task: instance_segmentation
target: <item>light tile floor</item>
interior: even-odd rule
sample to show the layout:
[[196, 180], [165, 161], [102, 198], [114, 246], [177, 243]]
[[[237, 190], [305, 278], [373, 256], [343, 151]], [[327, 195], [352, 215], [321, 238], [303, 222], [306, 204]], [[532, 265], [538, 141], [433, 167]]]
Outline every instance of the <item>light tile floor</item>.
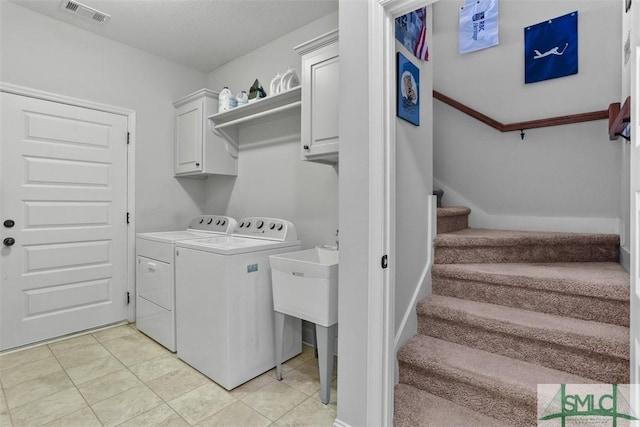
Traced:
[[132, 325], [121, 325], [99, 331], [6, 354], [0, 356], [0, 382], [2, 386], [0, 397], [0, 426], [59, 426], [63, 427], [118, 426], [227, 426], [231, 427], [274, 426], [285, 427], [296, 426], [331, 427], [336, 416], [337, 393], [334, 375], [330, 405], [322, 405], [318, 394], [320, 386], [316, 360], [312, 347], [303, 346], [303, 353], [283, 364], [283, 381], [276, 381], [274, 369], [229, 392], [180, 360], [176, 356], [141, 333]]

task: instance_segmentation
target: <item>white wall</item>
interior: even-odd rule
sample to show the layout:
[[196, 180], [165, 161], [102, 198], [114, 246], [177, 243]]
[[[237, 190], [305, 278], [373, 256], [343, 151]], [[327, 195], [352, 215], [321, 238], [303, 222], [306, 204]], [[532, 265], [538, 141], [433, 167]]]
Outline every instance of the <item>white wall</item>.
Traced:
[[[500, 44], [496, 47], [463, 55], [458, 54], [458, 17], [459, 1], [440, 1], [434, 7], [434, 89], [504, 123], [608, 109], [609, 104], [619, 99], [621, 39], [620, 1], [599, 0], [587, 1], [528, 1], [502, 0], [500, 4]], [[490, 223], [493, 217], [508, 216], [531, 220], [513, 220], [519, 228], [532, 228], [540, 218], [546, 218], [549, 225], [554, 227], [553, 218], [588, 218], [580, 223], [586, 230], [571, 229], [566, 231], [617, 231], [620, 208], [620, 161], [622, 144], [608, 141], [607, 120], [547, 128], [527, 130], [523, 142], [518, 132], [500, 133], [438, 101], [434, 101], [434, 179], [458, 193], [463, 200], [485, 212]], [[523, 30], [526, 26], [574, 11], [579, 10], [579, 75], [524, 85]], [[559, 220], [555, 228], [580, 222]], [[451, 203], [451, 195], [445, 191], [444, 202]], [[496, 221], [488, 226], [501, 226], [501, 221]]]
[[0, 81], [128, 109], [136, 110], [136, 232], [184, 228], [192, 217], [199, 214], [204, 203], [204, 180], [174, 179], [173, 174], [173, 153], [174, 109], [171, 102], [204, 86], [207, 75], [61, 22], [6, 1], [0, 1]]
[[[338, 225], [338, 172], [333, 166], [301, 160], [300, 131], [300, 114], [261, 125], [241, 128], [239, 136], [242, 146], [238, 157], [238, 177], [209, 177], [207, 181], [205, 211], [212, 212], [224, 211], [228, 215], [238, 219], [249, 216], [267, 216], [284, 218], [293, 222], [304, 247], [309, 248], [321, 244], [335, 244]], [[257, 77], [267, 92], [271, 80], [278, 71], [283, 72], [292, 65], [301, 77], [301, 59], [292, 47], [337, 28], [339, 13], [335, 12], [311, 23], [246, 55], [233, 60], [209, 74], [207, 87], [217, 91], [228, 85], [234, 94], [248, 89]]]
[[[396, 40], [396, 49], [420, 68], [420, 126], [417, 127], [399, 118], [396, 119], [396, 212], [395, 313], [395, 332], [403, 334], [399, 341], [399, 345], [403, 345], [409, 338], [417, 333], [417, 318], [415, 314], [415, 306], [409, 307], [417, 287], [422, 287], [419, 300], [431, 291], [431, 278], [428, 273], [423, 283], [419, 282], [428, 257], [428, 222], [427, 199], [432, 194], [433, 182], [433, 100], [431, 95], [433, 88], [433, 61], [426, 62], [418, 60]], [[432, 5], [427, 8], [427, 21], [429, 49], [432, 48]], [[404, 328], [400, 330], [404, 318], [409, 309], [411, 313]]]

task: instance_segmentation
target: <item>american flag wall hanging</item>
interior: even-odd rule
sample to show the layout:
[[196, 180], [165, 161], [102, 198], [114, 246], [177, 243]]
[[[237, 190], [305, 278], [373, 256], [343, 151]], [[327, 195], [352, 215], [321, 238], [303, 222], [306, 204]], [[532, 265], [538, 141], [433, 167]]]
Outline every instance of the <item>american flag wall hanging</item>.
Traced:
[[426, 11], [426, 7], [422, 8], [401, 16], [395, 19], [395, 36], [398, 41], [418, 58], [424, 61], [428, 61], [429, 57], [427, 38]]

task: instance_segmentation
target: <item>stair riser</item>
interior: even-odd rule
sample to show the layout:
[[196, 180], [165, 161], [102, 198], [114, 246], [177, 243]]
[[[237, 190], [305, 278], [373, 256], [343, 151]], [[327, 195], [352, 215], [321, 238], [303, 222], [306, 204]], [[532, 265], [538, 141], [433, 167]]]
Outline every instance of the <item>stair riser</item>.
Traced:
[[624, 301], [608, 300], [585, 296], [565, 294], [545, 290], [517, 287], [478, 281], [470, 281], [437, 276], [433, 274], [432, 281], [434, 294], [481, 302], [494, 304], [558, 315], [624, 326], [629, 327], [629, 303]]
[[605, 246], [576, 246], [560, 245], [554, 246], [533, 245], [529, 246], [499, 246], [471, 247], [437, 246], [435, 250], [435, 264], [500, 263], [531, 263], [554, 262], [614, 262], [618, 260], [618, 252], [617, 247]]
[[460, 215], [444, 217], [438, 217], [437, 222], [437, 233], [448, 233], [461, 230], [468, 228], [468, 214], [464, 215]]
[[[523, 395], [522, 391], [512, 391], [501, 389], [499, 384], [483, 383], [481, 379], [471, 380], [458, 377], [454, 375], [449, 375], [437, 366], [425, 368], [420, 368], [400, 360], [399, 367], [399, 377], [400, 383], [405, 383], [489, 416], [501, 420], [520, 426], [536, 426], [536, 396]], [[509, 396], [510, 391], [513, 395]]]
[[491, 352], [558, 370], [589, 378], [606, 383], [625, 383], [629, 381], [629, 361], [615, 356], [609, 356], [572, 347], [541, 341], [524, 336], [513, 335], [477, 327], [475, 325], [458, 323], [436, 317], [425, 315], [419, 315], [418, 332], [422, 334]]

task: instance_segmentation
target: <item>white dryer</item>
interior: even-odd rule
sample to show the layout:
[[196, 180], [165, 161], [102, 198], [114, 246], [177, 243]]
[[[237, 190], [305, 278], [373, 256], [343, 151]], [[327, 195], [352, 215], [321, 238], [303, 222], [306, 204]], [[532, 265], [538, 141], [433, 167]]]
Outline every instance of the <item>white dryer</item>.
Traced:
[[[176, 242], [176, 291], [178, 344], [177, 351], [178, 357], [228, 390], [233, 388], [271, 369], [276, 365], [275, 352], [275, 328], [269, 255], [299, 250], [301, 246], [292, 223], [281, 219], [252, 217], [240, 220], [232, 236]], [[301, 320], [290, 317], [285, 325], [284, 348], [283, 355], [285, 360], [301, 353]]]
[[187, 230], [163, 232], [143, 233], [138, 233], [136, 237], [136, 252], [137, 256], [136, 273], [136, 323], [138, 329], [172, 351], [176, 352], [176, 328], [174, 252], [174, 245], [176, 241], [191, 239], [205, 238], [230, 234], [238, 223], [231, 217], [212, 215], [203, 215], [193, 219]]

